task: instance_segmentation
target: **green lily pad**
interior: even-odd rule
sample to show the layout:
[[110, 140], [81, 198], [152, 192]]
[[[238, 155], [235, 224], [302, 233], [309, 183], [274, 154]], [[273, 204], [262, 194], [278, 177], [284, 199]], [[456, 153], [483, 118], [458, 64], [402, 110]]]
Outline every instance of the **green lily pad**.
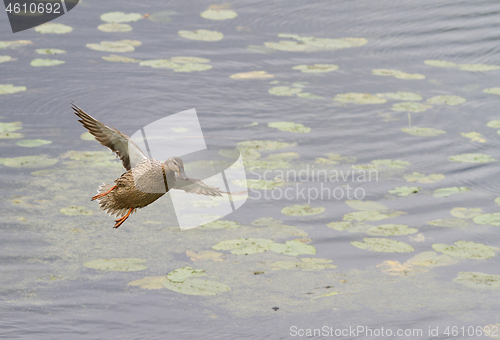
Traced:
[[270, 122], [272, 123], [268, 123], [268, 127], [278, 129], [282, 131], [300, 133], [309, 133], [312, 129], [303, 125], [304, 124], [289, 122]]
[[0, 132], [0, 139], [17, 139], [22, 138], [25, 136], [21, 133], [13, 132]]
[[35, 31], [39, 33], [46, 34], [64, 34], [69, 33], [74, 29], [70, 26], [58, 23], [53, 23], [49, 22], [35, 27]]
[[490, 289], [496, 289], [500, 288], [500, 275], [496, 275], [483, 273], [479, 272], [459, 272], [456, 278], [453, 279], [453, 282], [455, 282], [471, 288]]
[[399, 111], [418, 112], [423, 112], [427, 110], [433, 106], [417, 102], [403, 102], [399, 103], [393, 104], [392, 109], [394, 111]]
[[372, 163], [373, 164], [377, 166], [385, 166], [389, 168], [400, 169], [402, 169], [406, 167], [411, 165], [411, 163], [407, 161], [398, 160], [386, 159], [381, 159], [379, 160], [373, 160]]
[[114, 55], [109, 55], [111, 56], [103, 56], [102, 59], [110, 62], [114, 62], [133, 63], [137, 63], [141, 62], [140, 60], [126, 57]]
[[[500, 87], [495, 87], [493, 88], [488, 88], [483, 90], [483, 92], [496, 95], [500, 95]], [[499, 121], [498, 119], [497, 121]]]
[[446, 177], [445, 176], [441, 174], [431, 174], [427, 175], [416, 172], [412, 172], [414, 173], [402, 176], [409, 182], [428, 183], [434, 183], [442, 180]]
[[422, 100], [422, 96], [416, 93], [408, 92], [398, 92], [394, 93], [382, 93], [376, 94], [376, 96], [384, 98], [390, 100], [415, 101], [417, 101]]
[[496, 119], [498, 120], [493, 120], [487, 123], [487, 126], [491, 128], [500, 128], [500, 119]]
[[350, 163], [356, 163], [357, 159], [356, 157], [352, 156], [342, 156], [341, 154], [335, 153], [328, 153], [325, 155], [329, 158], [316, 158], [316, 160], [314, 160], [318, 163], [327, 164]]
[[184, 266], [186, 267], [179, 268], [172, 271], [167, 274], [167, 279], [171, 281], [171, 282], [180, 283], [184, 282], [187, 279], [193, 277], [207, 276], [204, 270], [200, 269], [193, 269], [193, 268], [189, 266]]
[[326, 210], [324, 207], [320, 207], [312, 208], [309, 204], [306, 204], [302, 205], [293, 205], [286, 207], [281, 210], [281, 213], [288, 216], [307, 216], [314, 215], [322, 213]]
[[455, 162], [472, 163], [484, 163], [497, 161], [488, 155], [479, 153], [465, 153], [467, 154], [462, 154], [448, 157], [448, 160]]
[[457, 258], [446, 255], [439, 255], [433, 251], [427, 251], [416, 255], [408, 260], [407, 263], [416, 266], [433, 268], [433, 267], [449, 265], [454, 264], [458, 262]]
[[421, 74], [409, 74], [399, 70], [385, 69], [376, 69], [372, 70], [372, 75], [389, 76], [394, 76], [395, 78], [402, 79], [425, 79], [425, 76]]
[[0, 63], [2, 63], [12, 60], [12, 57], [8, 56], [0, 56]]
[[433, 244], [432, 247], [434, 250], [442, 253], [448, 255], [461, 258], [478, 259], [485, 259], [493, 257], [495, 253], [496, 248], [487, 246], [483, 244], [469, 241], [456, 241], [455, 246], [444, 244]]
[[312, 94], [313, 93], [303, 92], [299, 92], [301, 93], [297, 93], [297, 96], [301, 98], [314, 99], [323, 99], [324, 97]]
[[82, 134], [81, 133], [80, 138], [83, 140], [88, 140], [90, 141], [95, 140], [95, 137], [91, 134], [88, 132], [86, 132]]
[[457, 194], [457, 193], [470, 191], [472, 189], [470, 189], [466, 187], [449, 187], [447, 188], [442, 188], [434, 190], [433, 196], [436, 197], [448, 197], [453, 194]]
[[294, 70], [299, 70], [304, 73], [320, 73], [331, 72], [336, 70], [340, 67], [339, 66], [334, 64], [316, 64], [312, 65], [298, 65], [293, 67]]
[[178, 31], [178, 35], [184, 38], [193, 40], [206, 41], [219, 41], [223, 39], [224, 35], [221, 33], [216, 31], [212, 31], [203, 29], [199, 29], [195, 31], [182, 30]]
[[345, 103], [366, 104], [382, 104], [386, 102], [387, 102], [387, 100], [373, 95], [368, 93], [356, 93], [350, 92], [352, 93], [338, 94], [333, 98], [336, 102], [337, 101]]
[[300, 158], [300, 155], [296, 152], [285, 152], [283, 153], [272, 154], [267, 157], [267, 158], [271, 160], [283, 161], [287, 161]]
[[371, 228], [374, 226], [363, 223], [354, 223], [351, 221], [342, 221], [340, 222], [331, 222], [327, 224], [326, 225], [330, 228], [335, 230], [342, 231], [346, 230], [351, 233], [355, 233], [366, 232]]
[[224, 220], [218, 220], [202, 225], [201, 228], [208, 229], [236, 229], [242, 226], [238, 223], [239, 222]]
[[268, 249], [274, 252], [286, 255], [295, 256], [306, 254], [312, 255], [316, 254], [316, 248], [310, 245], [305, 244], [299, 241], [287, 241], [286, 244], [274, 243], [270, 244]]
[[421, 127], [413, 127], [409, 128], [403, 128], [401, 129], [402, 131], [411, 135], [426, 137], [432, 137], [447, 133], [446, 132], [446, 131], [436, 129]]
[[482, 143], [486, 142], [486, 141], [481, 133], [476, 132], [472, 132], [466, 133], [462, 132], [461, 134], [462, 136], [470, 139], [472, 143], [473, 142], [478, 142]]
[[16, 131], [22, 129], [22, 122], [16, 121], [17, 122], [1, 123], [0, 124], [0, 132], [11, 132]]
[[386, 224], [372, 227], [366, 232], [370, 235], [375, 236], [399, 236], [413, 234], [418, 232], [418, 229], [414, 228], [410, 228], [406, 225]]
[[93, 211], [85, 207], [72, 205], [64, 208], [61, 208], [60, 211], [61, 214], [70, 216], [85, 215], [92, 215]]
[[339, 266], [330, 264], [332, 260], [325, 259], [311, 258], [301, 258], [300, 261], [279, 261], [272, 263], [273, 270], [277, 270], [281, 269], [286, 270], [299, 269], [303, 271], [314, 271], [326, 269], [334, 269]]
[[143, 265], [147, 260], [136, 258], [115, 258], [111, 259], [102, 259], [91, 261], [84, 263], [84, 266], [90, 268], [98, 270], [111, 271], [138, 271], [147, 269], [147, 266]]
[[63, 54], [67, 51], [60, 49], [44, 48], [46, 49], [36, 49], [36, 51], [38, 54], [49, 55]]
[[164, 287], [173, 291], [184, 294], [193, 295], [210, 296], [214, 296], [227, 291], [231, 290], [229, 286], [218, 282], [208, 280], [194, 279], [190, 279], [180, 283], [171, 282], [169, 279], [162, 281]]
[[491, 213], [487, 214], [484, 214], [477, 216], [473, 218], [474, 223], [479, 224], [489, 224], [495, 226], [500, 226], [500, 213]]
[[292, 39], [294, 40], [284, 40], [277, 42], [265, 42], [264, 46], [268, 48], [281, 51], [304, 52], [324, 51], [348, 48], [362, 46], [366, 44], [367, 40], [363, 38], [346, 38], [334, 39], [326, 38], [304, 37], [293, 34], [279, 34], [278, 37]]
[[118, 53], [131, 52], [135, 50], [135, 46], [139, 46], [143, 43], [135, 40], [122, 40], [120, 41], [103, 41], [98, 44], [90, 43], [86, 44], [86, 47], [98, 51], [111, 52]]
[[213, 66], [205, 63], [211, 61], [203, 58], [189, 57], [175, 57], [170, 59], [162, 59], [142, 61], [138, 64], [141, 66], [149, 66], [155, 68], [166, 68], [174, 70], [174, 72], [182, 72], [203, 71], [211, 69]]
[[282, 187], [285, 182], [282, 182], [269, 180], [247, 179], [248, 180], [232, 180], [232, 184], [233, 183], [244, 188], [247, 188], [261, 190], [272, 190], [278, 187]]
[[426, 65], [438, 67], [453, 68], [459, 66], [455, 63], [441, 60], [425, 60], [424, 62]]
[[26, 147], [36, 147], [44, 145], [50, 144], [53, 142], [46, 140], [38, 139], [34, 139], [32, 140], [23, 140], [16, 142], [16, 145]]
[[267, 169], [271, 170], [280, 169], [285, 169], [291, 167], [291, 164], [285, 161], [260, 160], [245, 160], [244, 158], [244, 164], [247, 169]]
[[53, 59], [42, 59], [38, 58], [31, 61], [30, 65], [35, 67], [54, 66], [58, 65], [66, 63], [65, 62], [65, 61]]
[[296, 145], [296, 143], [290, 143], [273, 141], [263, 140], [250, 140], [252, 141], [248, 141], [238, 142], [237, 145], [238, 148], [246, 148], [253, 149], [257, 151], [270, 151], [279, 149], [284, 148], [291, 147]]
[[132, 31], [132, 27], [130, 25], [113, 22], [112, 23], [108, 23], [99, 25], [98, 28], [100, 31], [107, 32], [127, 32]]
[[274, 78], [274, 75], [270, 74], [269, 74], [265, 71], [249, 71], [251, 72], [246, 72], [238, 73], [231, 75], [230, 78], [235, 79], [263, 79]]
[[427, 100], [428, 103], [433, 104], [445, 104], [453, 106], [456, 105], [462, 104], [466, 102], [466, 99], [459, 96], [451, 95], [442, 95], [438, 96], [435, 96], [428, 99]]
[[26, 91], [26, 87], [24, 86], [15, 86], [11, 84], [0, 84], [0, 95], [5, 94], [11, 94], [19, 92]]
[[364, 242], [354, 241], [350, 243], [359, 248], [377, 252], [382, 252], [399, 253], [410, 252], [414, 251], [414, 248], [406, 243], [394, 240], [382, 238], [364, 238]]
[[165, 276], [149, 276], [142, 279], [132, 281], [127, 284], [133, 286], [138, 286], [142, 288], [151, 290], [152, 289], [161, 289], [166, 287], [162, 283], [167, 280]]
[[399, 211], [360, 211], [358, 212], [354, 212], [346, 214], [342, 217], [344, 221], [350, 221], [354, 220], [359, 221], [376, 221], [400, 216], [406, 213]]
[[150, 20], [157, 23], [161, 23], [165, 24], [170, 22], [171, 20], [171, 16], [177, 14], [177, 12], [169, 10], [165, 11], [162, 11], [151, 14], [147, 17]]
[[221, 10], [215, 9], [208, 9], [200, 14], [203, 18], [211, 20], [223, 20], [232, 19], [238, 16], [238, 15], [235, 11], [228, 9], [219, 9]]
[[469, 226], [471, 223], [468, 221], [463, 219], [457, 218], [459, 219], [439, 219], [428, 221], [426, 222], [430, 225], [441, 227], [453, 228], [457, 227], [458, 228], [463, 228]]
[[416, 194], [422, 188], [418, 187], [413, 187], [404, 186], [400, 187], [395, 187], [394, 189], [387, 191], [392, 194], [396, 194], [399, 196], [407, 197], [408, 196], [412, 194]]
[[32, 44], [32, 42], [28, 40], [19, 40], [15, 41], [0, 41], [0, 49], [5, 48], [15, 48]]
[[349, 205], [352, 208], [361, 211], [370, 211], [383, 210], [387, 210], [388, 208], [384, 205], [380, 203], [373, 201], [350, 200], [349, 200], [345, 201], [345, 203]]
[[52, 159], [45, 155], [39, 155], [37, 156], [29, 156], [10, 158], [3, 158], [2, 162], [5, 166], [12, 167], [37, 168], [40, 167], [46, 167], [51, 166], [58, 162], [58, 159]]
[[450, 212], [452, 216], [463, 219], [471, 219], [475, 217], [480, 216], [483, 212], [481, 208], [470, 208], [470, 209], [462, 207], [455, 207], [457, 208], [453, 208]]
[[238, 238], [240, 239], [235, 239], [223, 241], [218, 243], [211, 248], [214, 250], [231, 250], [231, 253], [237, 255], [246, 255], [265, 252], [269, 250], [269, 246], [274, 242], [270, 239], [254, 238], [247, 238], [249, 239], [242, 238]]
[[275, 87], [273, 87], [267, 91], [270, 92], [268, 93], [278, 96], [292, 96], [302, 91], [302, 89], [298, 88], [291, 88], [287, 86], [279, 86]]
[[123, 12], [111, 12], [100, 15], [100, 18], [102, 21], [110, 23], [116, 23], [133, 22], [137, 21], [143, 18], [143, 15], [142, 15], [138, 13], [129, 13], [127, 14]]
[[479, 72], [491, 71], [500, 69], [500, 66], [495, 65], [477, 64], [460, 64], [458, 66], [460, 70], [464, 70], [468, 71]]
[[175, 63], [181, 64], [208, 63], [210, 62], [210, 60], [205, 58], [198, 57], [182, 56], [177, 56], [179, 57], [174, 57], [170, 58], [171, 61]]

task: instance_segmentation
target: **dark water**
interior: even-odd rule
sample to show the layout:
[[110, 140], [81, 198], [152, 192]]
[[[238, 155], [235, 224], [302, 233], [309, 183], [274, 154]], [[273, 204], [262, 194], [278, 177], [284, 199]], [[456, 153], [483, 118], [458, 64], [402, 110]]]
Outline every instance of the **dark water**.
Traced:
[[[0, 64], [1, 83], [27, 87], [27, 91], [0, 96], [0, 122], [21, 121], [23, 138], [51, 140], [52, 144], [31, 148], [18, 146], [15, 139], [0, 139], [0, 157], [5, 158], [46, 154], [59, 160], [53, 167], [17, 168], [1, 165], [1, 215], [0, 334], [6, 338], [33, 339], [144, 339], [291, 339], [291, 327], [310, 329], [326, 326], [341, 329], [362, 326], [378, 329], [421, 329], [419, 339], [463, 337], [444, 334], [446, 327], [475, 327], [500, 323], [499, 289], [468, 287], [452, 281], [459, 272], [478, 272], [500, 276], [498, 253], [489, 259], [460, 259], [455, 263], [398, 275], [387, 274], [383, 261], [404, 262], [422, 252], [433, 251], [432, 244], [468, 241], [500, 248], [500, 230], [497, 226], [471, 223], [462, 227], [441, 227], [428, 224], [429, 220], [454, 218], [449, 211], [456, 207], [481, 208], [483, 213], [498, 213], [498, 162], [478, 163], [450, 162], [449, 156], [477, 152], [500, 160], [498, 133], [485, 124], [498, 118], [498, 97], [481, 90], [499, 86], [499, 71], [476, 72], [425, 65], [424, 60], [443, 60], [461, 64], [500, 65], [500, 4], [490, 1], [325, 1], [235, 1], [229, 5], [239, 15], [231, 20], [213, 21], [199, 15], [213, 3], [202, 0], [195, 3], [139, 1], [127, 2], [86, 0], [56, 22], [74, 27], [70, 34], [39, 34], [32, 29], [12, 35], [5, 15], [0, 24], [0, 41], [31, 40], [33, 44], [13, 49], [0, 49], [0, 53], [16, 59]], [[311, 200], [312, 207], [325, 207], [324, 213], [311, 216], [286, 216], [279, 211], [286, 206], [309, 203], [305, 199], [251, 199], [240, 209], [224, 218], [242, 224], [238, 229], [178, 231], [167, 223], [167, 204], [161, 201], [133, 215], [120, 229], [112, 230], [113, 222], [89, 199], [103, 181], [110, 182], [123, 171], [118, 167], [101, 167], [62, 156], [69, 151], [104, 151], [97, 142], [81, 140], [82, 129], [69, 108], [71, 100], [105, 123], [131, 135], [141, 127], [174, 113], [195, 107], [208, 142], [230, 146], [245, 140], [270, 140], [297, 144], [282, 150], [262, 152], [262, 158], [276, 152], [297, 152], [301, 157], [289, 162], [296, 172], [313, 165], [319, 169], [351, 170], [351, 164], [320, 164], [314, 160], [331, 152], [356, 157], [358, 166], [379, 159], [403, 160], [412, 163], [402, 169], [379, 168], [378, 182], [348, 184], [363, 188], [367, 199], [407, 214], [367, 224], [405, 224], [419, 232], [401, 236], [381, 236], [410, 244], [415, 250], [407, 253], [377, 252], [360, 249], [351, 244], [371, 235], [330, 229], [325, 224], [342, 220], [344, 215], [356, 211], [339, 199]], [[250, 223], [259, 217], [272, 217], [307, 233], [318, 253], [296, 257], [269, 252], [240, 256], [222, 250], [224, 261], [191, 261], [185, 251], [206, 251], [220, 241], [238, 238], [268, 238], [281, 243], [298, 238], [275, 227], [258, 227]], [[126, 283], [149, 276], [162, 276], [184, 265], [202, 269], [232, 290], [215, 296], [192, 296], [165, 289], [143, 289]], [[350, 92], [375, 94], [400, 91], [415, 92], [426, 100], [437, 95], [457, 95], [467, 100], [461, 105], [435, 105], [423, 112], [401, 112], [390, 109], [399, 101], [364, 105], [332, 101], [333, 96]], [[296, 52], [248, 48], [282, 40], [280, 33], [327, 38], [355, 37], [368, 40], [363, 46], [330, 51]], [[185, 73], [127, 63], [107, 62], [100, 57], [112, 54], [143, 60], [188, 56], [208, 58], [213, 68], [207, 71]], [[109, 33], [98, 30], [102, 13], [117, 11], [151, 14], [167, 10], [176, 12], [166, 24], [144, 19], [131, 23], [131, 32]], [[147, 260], [147, 270], [127, 272], [100, 271], [84, 267], [84, 262], [112, 258], [138, 258]], [[330, 259], [337, 268], [312, 271], [271, 269], [275, 261], [297, 261], [302, 257]], [[126, 53], [98, 52], [84, 45], [124, 39], [139, 40], [143, 44]], [[271, 95], [268, 90], [276, 86], [291, 86], [297, 82], [307, 82], [302, 90], [325, 98], [318, 99]], [[223, 32], [224, 38], [216, 43], [180, 38], [177, 31], [201, 29]], [[373, 69], [394, 69], [424, 75], [426, 79], [401, 79], [371, 74]], [[311, 128], [311, 133], [286, 132], [267, 127], [267, 122], [297, 122]], [[340, 69], [327, 73], [303, 73], [291, 67], [304, 64], [336, 64]], [[414, 172], [445, 175], [442, 181], [431, 183], [409, 183], [403, 176]], [[436, 137], [418, 137], [400, 131], [410, 125], [447, 131]], [[275, 78], [234, 80], [231, 74], [264, 70]], [[472, 190], [442, 198], [432, 197], [435, 188], [466, 187]], [[64, 216], [59, 209], [72, 205], [87, 207], [93, 215]], [[31, 67], [30, 62], [37, 57], [64, 60], [64, 64], [51, 67]], [[422, 187], [419, 193], [405, 198], [387, 193], [400, 186]], [[66, 54], [45, 56], [36, 54], [37, 47], [66, 49]], [[475, 142], [462, 136], [462, 132], [479, 132], [485, 142]], [[374, 338], [362, 333], [337, 338]], [[429, 328], [439, 327], [440, 336], [429, 335]], [[307, 188], [319, 187], [319, 181], [301, 184]], [[335, 290], [339, 295], [318, 297]], [[323, 334], [314, 338], [335, 338]]]

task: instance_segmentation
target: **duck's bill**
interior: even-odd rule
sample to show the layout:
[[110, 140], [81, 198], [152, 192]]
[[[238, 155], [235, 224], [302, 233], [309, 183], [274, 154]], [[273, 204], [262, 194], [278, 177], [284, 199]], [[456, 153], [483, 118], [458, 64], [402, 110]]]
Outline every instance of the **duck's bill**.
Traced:
[[185, 180], [188, 180], [188, 178], [183, 169], [181, 169], [178, 173], [181, 178]]

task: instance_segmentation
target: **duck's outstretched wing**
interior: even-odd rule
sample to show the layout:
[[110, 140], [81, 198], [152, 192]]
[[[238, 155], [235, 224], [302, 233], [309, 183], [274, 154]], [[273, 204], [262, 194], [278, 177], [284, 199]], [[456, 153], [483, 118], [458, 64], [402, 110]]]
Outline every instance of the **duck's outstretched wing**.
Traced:
[[80, 119], [78, 120], [95, 138], [98, 141], [103, 145], [107, 147], [112, 151], [115, 152], [122, 162], [125, 169], [129, 170], [137, 164], [131, 164], [130, 155], [134, 155], [133, 159], [141, 161], [148, 158], [141, 149], [126, 135], [114, 128], [110, 128], [86, 113], [80, 108], [72, 102], [72, 108], [74, 112]]
[[175, 185], [171, 188], [177, 190], [182, 190], [188, 193], [193, 193], [210, 196], [222, 196], [223, 191], [221, 191], [217, 188], [208, 185], [197, 179], [190, 178], [186, 180], [178, 177], [176, 173]]

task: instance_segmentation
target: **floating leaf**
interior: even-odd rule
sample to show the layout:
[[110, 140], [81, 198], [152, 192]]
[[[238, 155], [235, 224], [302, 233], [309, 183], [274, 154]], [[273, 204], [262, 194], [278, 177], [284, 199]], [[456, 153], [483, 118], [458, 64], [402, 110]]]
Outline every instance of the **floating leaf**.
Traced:
[[491, 213], [487, 214], [484, 214], [477, 216], [473, 218], [474, 223], [479, 224], [489, 224], [495, 226], [500, 226], [500, 213]]
[[384, 205], [380, 203], [373, 201], [350, 200], [349, 200], [345, 201], [345, 203], [349, 205], [351, 208], [362, 211], [388, 210], [386, 209], [389, 209]]
[[462, 154], [448, 157], [448, 160], [455, 162], [472, 163], [484, 163], [497, 161], [488, 155], [479, 153], [465, 153], [467, 154]]
[[265, 252], [269, 250], [269, 246], [274, 242], [270, 239], [254, 238], [249, 238], [247, 239], [241, 238], [235, 239], [223, 241], [218, 243], [211, 248], [214, 250], [231, 250], [231, 253], [237, 255], [246, 255]]
[[207, 276], [204, 270], [200, 269], [193, 269], [193, 268], [189, 266], [184, 266], [186, 267], [179, 268], [172, 271], [167, 274], [167, 279], [171, 281], [172, 282], [181, 283], [185, 281], [187, 279], [193, 277]]
[[32, 44], [32, 42], [28, 40], [20, 40], [16, 41], [0, 41], [0, 49], [9, 47], [11, 48], [15, 48], [27, 45]]
[[263, 79], [274, 78], [274, 75], [270, 74], [269, 74], [265, 71], [252, 71], [250, 72], [246, 72], [234, 74], [230, 76], [230, 78], [235, 79]]
[[470, 208], [470, 209], [462, 207], [456, 207], [451, 210], [451, 215], [456, 217], [458, 218], [467, 219], [471, 219], [482, 214], [482, 209], [480, 208]]
[[98, 26], [98, 29], [104, 32], [127, 32], [132, 31], [132, 27], [130, 26], [131, 25], [112, 22], [113, 23], [102, 24]]
[[334, 39], [326, 38], [304, 37], [293, 34], [279, 34], [277, 37], [293, 39], [296, 41], [288, 40], [283, 40], [277, 43], [275, 42], [264, 42], [265, 47], [276, 50], [282, 51], [305, 52], [323, 51], [341, 49], [362, 46], [366, 44], [367, 40], [363, 38], [346, 38]]
[[445, 131], [436, 129], [421, 127], [412, 127], [410, 128], [403, 128], [401, 129], [402, 131], [411, 135], [426, 137], [432, 137], [447, 133]]
[[324, 212], [325, 211], [325, 207], [320, 207], [312, 208], [309, 204], [306, 204], [302, 205], [293, 205], [283, 208], [281, 211], [282, 214], [290, 216], [307, 216], [319, 214]]
[[202, 225], [201, 228], [212, 229], [236, 229], [242, 226], [238, 222], [232, 221], [222, 220], [218, 220]]
[[470, 189], [466, 187], [447, 187], [449, 188], [444, 188], [436, 189], [433, 194], [434, 197], [449, 197], [450, 195], [455, 194], [462, 192], [470, 191], [472, 189]]
[[460, 219], [439, 219], [428, 221], [427, 223], [434, 226], [442, 227], [446, 227], [455, 228], [453, 227], [461, 228], [469, 226], [471, 224], [469, 221], [465, 220], [458, 218]]
[[38, 58], [31, 61], [30, 65], [35, 67], [54, 66], [58, 65], [66, 63], [65, 62], [65, 61], [53, 59], [40, 59]]
[[413, 234], [418, 232], [418, 229], [414, 228], [410, 228], [406, 225], [386, 224], [372, 227], [366, 232], [370, 235], [377, 236], [399, 236]]
[[268, 127], [278, 129], [282, 131], [300, 133], [309, 133], [311, 130], [311, 128], [307, 127], [306, 128], [303, 124], [290, 122], [270, 122], [272, 123], [268, 123]]
[[340, 294], [340, 292], [331, 292], [329, 293], [320, 295], [313, 298], [310, 300], [314, 300], [319, 298], [332, 296]]
[[394, 189], [387, 191], [392, 194], [396, 194], [399, 196], [401, 196], [406, 197], [412, 194], [416, 194], [422, 188], [418, 187], [411, 187], [404, 186], [400, 187], [395, 187]]
[[211, 260], [216, 261], [224, 261], [224, 259], [220, 258], [225, 254], [211, 251], [201, 251], [197, 253], [190, 251], [186, 251], [186, 255], [193, 261]]
[[278, 253], [286, 255], [295, 256], [306, 254], [312, 255], [316, 254], [316, 248], [310, 245], [305, 244], [299, 241], [292, 240], [294, 241], [287, 241], [286, 244], [275, 243], [269, 244], [269, 250]]
[[350, 156], [342, 156], [341, 154], [333, 153], [328, 153], [325, 155], [329, 158], [316, 158], [316, 160], [314, 160], [318, 163], [327, 164], [350, 163], [356, 163], [357, 159], [356, 157]]
[[0, 123], [0, 133], [7, 132], [11, 132], [16, 131], [22, 129], [22, 123], [18, 121], [14, 122], [4, 123]]
[[441, 60], [425, 60], [424, 62], [425, 64], [430, 66], [441, 67], [450, 68], [457, 67], [458, 65], [452, 62], [445, 61]]
[[296, 152], [286, 152], [282, 153], [272, 154], [268, 156], [268, 159], [274, 160], [278, 160], [282, 161], [285, 160], [287, 161], [300, 158], [300, 155]]
[[301, 98], [316, 99], [321, 99], [325, 98], [323, 97], [309, 93], [305, 92], [299, 92], [301, 93], [297, 93], [297, 96]]
[[268, 90], [269, 93], [278, 96], [292, 96], [302, 91], [302, 89], [300, 88], [291, 88], [287, 86], [277, 86], [279, 87], [274, 87]]
[[439, 255], [433, 251], [428, 251], [415, 255], [406, 262], [414, 266], [427, 267], [433, 268], [433, 267], [449, 265], [459, 262], [456, 258], [446, 255]]
[[389, 100], [394, 100], [413, 101], [417, 101], [422, 100], [422, 96], [418, 94], [410, 92], [398, 92], [394, 93], [380, 93], [375, 95]]
[[111, 259], [104, 259], [96, 260], [84, 263], [84, 266], [90, 268], [98, 270], [111, 271], [138, 271], [147, 269], [147, 266], [143, 265], [147, 260], [136, 258], [115, 258]]
[[305, 271], [314, 271], [326, 269], [333, 269], [339, 267], [336, 265], [328, 264], [334, 261], [331, 260], [314, 258], [301, 258], [300, 261], [279, 261], [272, 263], [273, 270], [285, 269], [283, 270], [299, 269]]
[[127, 14], [123, 12], [110, 12], [101, 15], [100, 18], [102, 21], [110, 23], [116, 23], [133, 22], [137, 21], [143, 18], [142, 14], [136, 13], [129, 13]]
[[36, 51], [38, 54], [49, 55], [63, 54], [67, 52], [66, 51], [61, 49], [56, 49], [47, 48], [43, 49], [36, 49]]
[[389, 76], [394, 76], [395, 78], [402, 79], [425, 79], [425, 76], [421, 74], [409, 74], [399, 70], [385, 69], [376, 69], [372, 70], [372, 75]]
[[381, 166], [383, 165], [389, 168], [400, 169], [404, 168], [410, 165], [411, 165], [411, 163], [407, 161], [398, 160], [386, 159], [381, 159], [379, 160], [373, 160], [372, 163], [377, 166]]
[[171, 20], [171, 16], [177, 14], [175, 11], [168, 10], [166, 11], [162, 11], [151, 14], [148, 17], [148, 19], [154, 22], [159, 23], [169, 23]]
[[410, 252], [414, 251], [414, 248], [406, 243], [394, 240], [382, 238], [364, 238], [364, 242], [354, 241], [350, 243], [361, 249], [364, 249], [372, 251], [381, 252], [402, 253], [406, 252]]
[[114, 62], [133, 63], [139, 63], [140, 61], [141, 60], [126, 57], [114, 55], [109, 55], [111, 56], [103, 56], [102, 59], [103, 59], [110, 62]]
[[500, 69], [500, 66], [493, 65], [479, 64], [462, 64], [458, 65], [459, 69], [469, 71], [478, 72], [491, 71]]
[[392, 109], [394, 111], [401, 111], [418, 112], [422, 112], [432, 107], [432, 106], [417, 102], [401, 102], [403, 103], [399, 103], [393, 104]]
[[315, 64], [313, 65], [302, 65], [294, 66], [293, 69], [295, 70], [299, 70], [304, 73], [320, 73], [331, 72], [336, 70], [340, 67], [338, 65], [330, 64]]
[[15, 86], [11, 84], [0, 84], [0, 95], [5, 94], [11, 94], [19, 92], [26, 91], [26, 87], [24, 86]]
[[179, 30], [178, 35], [184, 38], [188, 39], [204, 41], [218, 41], [223, 39], [223, 34], [219, 32], [202, 29], [199, 29], [195, 31]]
[[352, 233], [367, 232], [368, 230], [374, 226], [363, 223], [359, 223], [350, 221], [344, 221], [342, 222], [333, 222], [326, 224], [329, 228], [340, 231], [348, 230], [347, 231]]
[[466, 133], [462, 132], [461, 135], [464, 137], [468, 138], [473, 142], [478, 142], [483, 143], [486, 141], [482, 135], [483, 134], [481, 134], [477, 132], [472, 132]]
[[58, 23], [53, 23], [49, 22], [35, 27], [35, 31], [39, 33], [46, 34], [64, 34], [69, 33], [74, 29], [70, 26]]
[[232, 19], [238, 16], [238, 15], [235, 11], [228, 9], [218, 9], [220, 10], [214, 9], [208, 9], [200, 14], [203, 18], [211, 20], [223, 20]]
[[50, 144], [53, 142], [46, 140], [38, 139], [34, 139], [32, 140], [23, 140], [16, 142], [16, 145], [26, 147], [36, 147], [44, 145]]
[[456, 241], [455, 246], [444, 244], [433, 244], [432, 247], [435, 251], [438, 251], [448, 255], [461, 258], [480, 259], [485, 259], [493, 257], [495, 253], [496, 248], [487, 246], [483, 244], [469, 241]]
[[167, 281], [166, 276], [149, 276], [142, 279], [132, 281], [128, 283], [128, 285], [135, 286], [140, 286], [141, 288], [148, 289], [161, 289], [166, 287], [162, 284], [166, 279]]
[[406, 213], [399, 211], [382, 211], [384, 212], [376, 211], [362, 211], [358, 212], [354, 212], [343, 215], [343, 220], [346, 221], [356, 220], [357, 221], [376, 221], [400, 216]]
[[[490, 289], [496, 289], [500, 288], [500, 275], [496, 275], [483, 273], [479, 272], [459, 272], [456, 278], [453, 279], [453, 282], [455, 282], [471, 288]], [[498, 326], [494, 326], [494, 329], [498, 330]]]
[[[496, 95], [500, 95], [500, 87], [495, 87], [493, 88], [488, 88], [483, 90], [483, 92]], [[500, 120], [496, 120], [499, 121], [500, 121]], [[488, 126], [490, 126], [489, 124]], [[493, 127], [492, 125], [491, 127]], [[497, 127], [496, 125], [495, 127]]]
[[52, 159], [45, 155], [39, 155], [37, 156], [28, 156], [12, 158], [2, 158], [2, 162], [5, 166], [12, 167], [22, 167], [29, 168], [46, 167], [51, 166], [57, 163], [58, 159]]
[[232, 180], [232, 183], [242, 187], [247, 188], [261, 190], [272, 190], [285, 184], [285, 182], [276, 181], [268, 180], [248, 179], [246, 180]]
[[2, 63], [12, 60], [12, 57], [8, 56], [0, 56], [0, 63]]
[[98, 44], [90, 43], [86, 44], [86, 48], [87, 47], [93, 50], [99, 51], [110, 52], [118, 53], [131, 52], [135, 50], [135, 46], [139, 46], [143, 43], [135, 40], [122, 40], [120, 41], [103, 41]]
[[381, 104], [387, 102], [387, 100], [373, 95], [368, 93], [356, 93], [350, 92], [352, 93], [341, 94], [337, 94], [333, 99], [337, 101], [345, 103], [366, 104]]
[[185, 282], [179, 283], [171, 282], [169, 279], [162, 281], [164, 287], [179, 293], [191, 295], [214, 296], [223, 292], [230, 291], [230, 287], [224, 284], [217, 282], [207, 280], [193, 279], [186, 280]]
[[409, 182], [428, 183], [434, 183], [442, 180], [446, 177], [445, 176], [441, 174], [433, 174], [427, 175], [416, 172], [412, 172], [414, 173], [402, 176]]
[[250, 140], [252, 141], [248, 141], [238, 142], [237, 145], [238, 148], [249, 148], [254, 149], [258, 151], [269, 151], [294, 146], [297, 144], [295, 143], [290, 143], [273, 141], [259, 140]]
[[427, 100], [428, 103], [433, 104], [445, 104], [453, 106], [456, 105], [462, 104], [466, 102], [466, 99], [463, 98], [459, 96], [451, 95], [441, 95], [439, 96], [435, 96], [428, 99]]
[[67, 207], [63, 208], [60, 209], [60, 213], [66, 215], [70, 216], [85, 215], [92, 215], [93, 211], [85, 207], [72, 205], [72, 206]]

